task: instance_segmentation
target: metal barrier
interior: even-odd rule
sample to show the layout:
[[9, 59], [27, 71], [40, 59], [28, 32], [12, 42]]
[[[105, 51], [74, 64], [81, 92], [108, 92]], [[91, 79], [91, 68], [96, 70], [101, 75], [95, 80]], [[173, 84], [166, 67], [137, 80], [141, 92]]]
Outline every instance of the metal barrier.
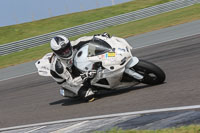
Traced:
[[118, 25], [138, 20], [157, 15], [163, 13], [193, 5], [196, 3], [200, 3], [200, 0], [176, 0], [174, 1], [173, 1], [143, 9], [127, 13], [97, 21], [84, 24], [77, 26], [72, 27], [42, 35], [37, 36], [18, 41], [0, 45], [0, 55], [6, 55], [15, 52], [41, 45], [49, 42], [51, 38], [58, 34], [68, 36], [66, 37], [71, 37], [87, 33], [93, 31], [111, 26]]

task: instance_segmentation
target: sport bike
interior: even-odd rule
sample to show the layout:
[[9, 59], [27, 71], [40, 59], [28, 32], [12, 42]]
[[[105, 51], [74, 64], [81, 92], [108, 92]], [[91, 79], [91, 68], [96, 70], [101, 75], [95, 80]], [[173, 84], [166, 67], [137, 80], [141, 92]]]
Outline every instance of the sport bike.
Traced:
[[[144, 60], [140, 60], [136, 57], [132, 55], [132, 48], [125, 39], [120, 38], [112, 36], [113, 37], [94, 36], [93, 40], [86, 44], [81, 47], [77, 52], [74, 58], [73, 62], [75, 66], [79, 71], [80, 75], [86, 73], [92, 73], [88, 79], [84, 81], [87, 86], [98, 92], [98, 91], [103, 89], [110, 90], [120, 89], [127, 88], [134, 86], [140, 83], [151, 85], [155, 85], [162, 84], [165, 80], [165, 74], [161, 68], [154, 64]], [[40, 64], [36, 63], [36, 67], [38, 68], [38, 73], [42, 76], [51, 76], [50, 71], [50, 64], [48, 60], [51, 57], [52, 53], [47, 53], [43, 58], [39, 60]]]

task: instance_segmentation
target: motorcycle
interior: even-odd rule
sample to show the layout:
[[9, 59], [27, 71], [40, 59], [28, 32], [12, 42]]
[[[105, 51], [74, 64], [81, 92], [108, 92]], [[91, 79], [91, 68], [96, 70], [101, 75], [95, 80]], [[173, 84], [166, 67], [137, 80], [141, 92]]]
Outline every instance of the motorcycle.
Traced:
[[[112, 36], [113, 37], [94, 36], [93, 40], [86, 44], [81, 47], [77, 52], [74, 58], [74, 64], [76, 68], [80, 71], [80, 75], [86, 72], [94, 72], [95, 74], [86, 81], [88, 86], [98, 92], [98, 91], [103, 89], [108, 90], [114, 90], [132, 87], [140, 83], [151, 85], [155, 85], [162, 84], [165, 80], [166, 77], [164, 72], [161, 68], [154, 64], [144, 60], [140, 60], [136, 57], [132, 55], [132, 48], [125, 39], [120, 38]], [[38, 70], [39, 75], [44, 76], [51, 76], [50, 71], [50, 66], [49, 59], [53, 53], [47, 53], [43, 58], [36, 62], [36, 66]]]

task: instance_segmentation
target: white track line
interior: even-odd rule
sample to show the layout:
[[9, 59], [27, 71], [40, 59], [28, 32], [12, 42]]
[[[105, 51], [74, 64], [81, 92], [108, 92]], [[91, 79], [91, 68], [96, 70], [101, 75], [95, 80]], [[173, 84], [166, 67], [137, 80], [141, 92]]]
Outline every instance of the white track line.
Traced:
[[64, 133], [68, 131], [69, 133], [69, 130], [75, 129], [80, 126], [85, 124], [86, 123], [90, 121], [84, 121], [79, 123], [78, 123], [68, 127], [62, 129], [56, 130], [58, 131], [49, 132], [52, 133]]
[[139, 46], [135, 48], [132, 49], [136, 50], [134, 49], [139, 49], [147, 47], [161, 44], [172, 41], [178, 40], [183, 38], [190, 37], [195, 35], [199, 35], [200, 33], [196, 34], [198, 33], [194, 33], [194, 34], [182, 36], [183, 37], [178, 37], [171, 39], [169, 39], [165, 41], [159, 41], [155, 43], [146, 45], [144, 46]]
[[22, 75], [17, 76], [5, 79], [0, 80], [0, 82], [3, 81], [9, 80], [12, 79], [21, 77], [29, 75], [36, 73], [37, 73], [37, 71], [35, 72], [29, 73]]
[[30, 133], [41, 129], [47, 127], [45, 126], [41, 126], [43, 127], [39, 127], [29, 131], [25, 132], [26, 133]]
[[188, 106], [174, 107], [170, 108], [156, 109], [140, 111], [132, 112], [121, 113], [105, 115], [97, 116], [86, 117], [80, 118], [71, 119], [56, 121], [41, 123], [26, 125], [11, 127], [6, 128], [2, 128], [1, 127], [0, 132], [3, 131], [14, 130], [18, 129], [27, 128], [38, 126], [45, 126], [55, 124], [66, 123], [70, 122], [83, 121], [94, 120], [98, 119], [102, 119], [116, 117], [132, 115], [137, 115], [153, 113], [163, 112], [172, 111], [188, 110], [193, 109], [200, 109], [200, 105], [191, 105], [193, 106]]

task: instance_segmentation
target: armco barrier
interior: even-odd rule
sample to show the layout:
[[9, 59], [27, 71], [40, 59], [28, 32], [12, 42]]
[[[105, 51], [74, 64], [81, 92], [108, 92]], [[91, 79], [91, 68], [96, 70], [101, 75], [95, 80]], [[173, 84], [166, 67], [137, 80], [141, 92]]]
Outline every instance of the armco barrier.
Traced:
[[182, 8], [193, 5], [196, 3], [200, 3], [200, 0], [177, 0], [173, 1], [143, 9], [127, 13], [97, 21], [84, 24], [77, 26], [72, 27], [42, 35], [33, 37], [18, 41], [0, 45], [0, 55], [6, 55], [15, 52], [41, 45], [49, 42], [52, 37], [59, 34], [69, 37], [80, 35], [86, 33], [111, 26], [118, 25], [138, 20], [157, 15], [163, 13]]

